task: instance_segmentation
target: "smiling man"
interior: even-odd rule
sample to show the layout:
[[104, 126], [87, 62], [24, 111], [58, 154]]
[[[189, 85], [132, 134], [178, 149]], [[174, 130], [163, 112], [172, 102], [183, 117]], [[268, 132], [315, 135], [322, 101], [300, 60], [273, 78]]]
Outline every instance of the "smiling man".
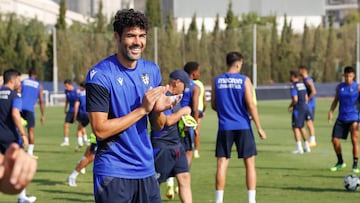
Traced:
[[155, 129], [163, 129], [165, 117], [162, 111], [172, 108], [172, 101], [165, 95], [167, 87], [160, 86], [162, 78], [159, 67], [153, 62], [142, 59], [141, 55], [146, 45], [148, 21], [143, 13], [130, 9], [117, 11], [113, 24], [114, 36], [117, 47], [117, 53], [101, 61], [89, 70], [86, 83], [86, 102], [92, 129], [97, 138], [98, 146], [94, 162], [94, 193], [96, 202], [161, 202], [160, 192], [155, 173], [153, 151], [149, 137], [147, 125], [148, 114], [152, 112], [152, 118]]

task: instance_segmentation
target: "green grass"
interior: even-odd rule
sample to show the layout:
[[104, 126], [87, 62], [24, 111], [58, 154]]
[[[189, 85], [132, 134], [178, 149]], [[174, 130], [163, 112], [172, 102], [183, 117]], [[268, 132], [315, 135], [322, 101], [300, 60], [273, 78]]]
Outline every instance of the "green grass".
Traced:
[[[342, 141], [344, 159], [348, 167], [338, 172], [330, 172], [329, 168], [335, 164], [336, 158], [332, 148], [331, 139], [332, 124], [327, 124], [327, 113], [331, 100], [318, 100], [315, 125], [318, 145], [312, 152], [301, 155], [294, 155], [290, 152], [296, 148], [290, 124], [291, 114], [287, 112], [288, 101], [262, 101], [258, 103], [261, 122], [268, 136], [268, 140], [260, 140], [256, 134], [258, 154], [256, 159], [258, 179], [257, 184], [257, 203], [300, 203], [359, 202], [360, 196], [360, 191], [354, 192], [346, 192], [342, 184], [343, 177], [351, 173], [352, 156], [351, 140]], [[60, 147], [59, 145], [63, 140], [63, 132], [62, 128], [64, 118], [63, 107], [48, 107], [46, 111], [46, 126], [36, 125], [36, 139], [35, 154], [39, 156], [37, 174], [27, 190], [29, 194], [36, 195], [39, 203], [64, 202], [93, 202], [91, 166], [87, 166], [87, 174], [78, 176], [76, 189], [66, 185], [66, 179], [73, 169], [78, 160], [82, 157], [82, 153], [74, 153], [75, 141], [75, 125], [71, 125], [71, 147]], [[200, 149], [201, 159], [194, 159], [191, 170], [192, 180], [193, 202], [198, 203], [214, 202], [214, 191], [216, 164], [214, 153], [217, 124], [216, 114], [208, 108], [202, 127], [202, 139]], [[245, 183], [243, 161], [237, 159], [233, 150], [233, 157], [230, 161], [224, 197], [224, 202], [247, 202], [247, 193]], [[15, 202], [16, 197], [0, 194], [0, 202]], [[161, 185], [161, 191], [163, 202], [169, 202], [165, 196], [165, 185]], [[178, 196], [176, 198], [173, 202], [179, 202]]]

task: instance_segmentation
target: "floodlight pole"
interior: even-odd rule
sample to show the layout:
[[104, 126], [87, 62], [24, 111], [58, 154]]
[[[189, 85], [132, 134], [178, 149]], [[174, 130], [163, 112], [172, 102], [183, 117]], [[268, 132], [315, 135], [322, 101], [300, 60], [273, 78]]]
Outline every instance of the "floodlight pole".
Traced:
[[256, 52], [256, 43], [257, 45], [256, 38], [256, 24], [254, 24], [253, 27], [253, 84], [254, 88], [257, 88], [257, 66], [256, 57], [257, 59]]
[[57, 41], [56, 38], [56, 29], [57, 28], [53, 27], [53, 92], [56, 93], [58, 92], [58, 75], [57, 58], [57, 53], [56, 48], [57, 50], [56, 41]]

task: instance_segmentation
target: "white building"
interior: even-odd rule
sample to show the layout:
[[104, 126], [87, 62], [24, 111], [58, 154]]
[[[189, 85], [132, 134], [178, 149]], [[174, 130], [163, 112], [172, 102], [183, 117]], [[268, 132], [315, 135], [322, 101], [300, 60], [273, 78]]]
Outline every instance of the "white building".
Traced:
[[[0, 0], [0, 13], [14, 13], [20, 16], [27, 18], [36, 18], [47, 26], [51, 27], [56, 24], [58, 18], [59, 12], [59, 5], [53, 1], [47, 0]], [[73, 11], [67, 10], [66, 15], [66, 23], [70, 26], [73, 22], [77, 22], [85, 24], [90, 20], [91, 22], [91, 18]]]

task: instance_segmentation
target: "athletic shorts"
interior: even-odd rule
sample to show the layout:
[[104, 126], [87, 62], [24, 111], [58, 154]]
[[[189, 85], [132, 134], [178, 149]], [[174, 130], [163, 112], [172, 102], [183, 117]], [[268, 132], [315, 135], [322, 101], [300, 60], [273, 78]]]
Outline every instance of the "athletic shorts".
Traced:
[[157, 179], [159, 183], [165, 182], [169, 177], [174, 177], [178, 174], [182, 173], [189, 172], [188, 162], [187, 159], [185, 151], [183, 147], [177, 147], [175, 148], [163, 148], [156, 154], [155, 159], [155, 168]]
[[27, 121], [27, 128], [33, 128], [35, 125], [35, 117], [34, 112], [33, 112], [26, 110], [22, 110], [21, 115], [22, 118]]
[[86, 127], [89, 123], [89, 118], [87, 114], [78, 114], [77, 117], [77, 121], [84, 127]]
[[96, 153], [97, 145], [97, 144], [92, 143], [91, 142], [89, 151], [94, 154]]
[[67, 112], [66, 115], [65, 119], [65, 123], [72, 123], [70, 124], [74, 123], [74, 112]]
[[257, 155], [257, 153], [255, 141], [254, 136], [252, 132], [252, 130], [230, 130], [228, 131], [218, 131], [216, 142], [216, 145], [215, 156], [219, 158], [222, 157], [231, 158], [231, 152], [233, 143], [235, 143], [238, 155], [238, 158], [249, 158], [249, 157]]
[[332, 135], [333, 138], [345, 139], [346, 140], [350, 131], [351, 126], [354, 122], [358, 122], [356, 121], [344, 121], [336, 120], [336, 121], [333, 128]]
[[314, 121], [315, 117], [315, 107], [309, 107], [308, 110], [307, 117], [306, 115], [306, 120], [310, 120]]
[[96, 203], [159, 203], [162, 201], [161, 198], [159, 185], [155, 176], [156, 175], [145, 178], [137, 179], [129, 179], [113, 177], [94, 174], [94, 194]]
[[199, 118], [203, 118], [204, 114], [203, 115], [203, 111], [199, 110], [198, 112], [199, 114]]
[[306, 118], [309, 112], [308, 110], [300, 110], [294, 109], [292, 113], [292, 127], [295, 128], [303, 128], [305, 123]]
[[195, 131], [193, 128], [189, 128], [189, 131], [184, 131], [185, 135], [182, 139], [181, 137], [181, 142], [186, 152], [187, 151], [192, 151], [194, 143], [194, 139]]

